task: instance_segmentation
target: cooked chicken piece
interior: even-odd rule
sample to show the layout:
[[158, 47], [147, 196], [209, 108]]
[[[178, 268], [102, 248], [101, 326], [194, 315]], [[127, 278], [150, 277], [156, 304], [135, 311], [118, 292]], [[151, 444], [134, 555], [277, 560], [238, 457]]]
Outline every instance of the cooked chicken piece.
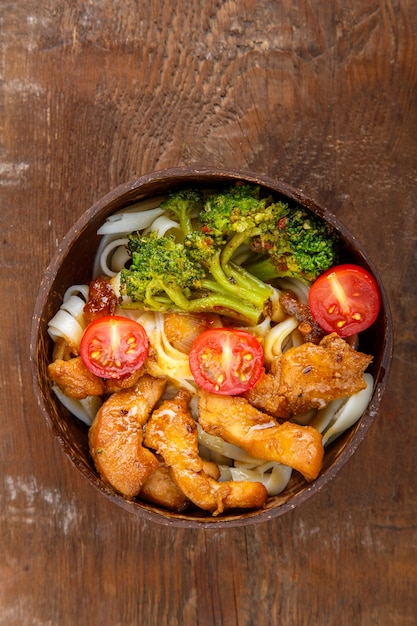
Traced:
[[291, 415], [286, 397], [279, 394], [280, 376], [280, 357], [276, 357], [272, 362], [270, 371], [263, 373], [260, 379], [253, 388], [244, 394], [244, 397], [255, 407], [262, 410], [270, 415], [283, 419], [288, 419]]
[[159, 465], [159, 461], [152, 452], [142, 446], [143, 436], [143, 427], [155, 405], [163, 393], [166, 383], [165, 379], [157, 379], [144, 374], [134, 387], [114, 393], [105, 401], [99, 410], [89, 430], [89, 441], [90, 451], [96, 467], [102, 479], [127, 498], [133, 498], [138, 494], [145, 480]]
[[204, 471], [196, 472], [192, 470], [171, 467], [171, 473], [172, 477], [182, 490], [196, 506], [204, 510], [210, 511], [214, 517], [226, 510], [235, 508], [246, 509], [261, 508], [266, 502], [268, 495], [267, 491], [263, 484], [259, 482], [239, 481], [232, 481], [218, 482], [207, 475]]
[[272, 372], [263, 376], [257, 385], [245, 395], [251, 404], [278, 418], [287, 418], [304, 413], [313, 408], [322, 408], [332, 400], [352, 395], [367, 386], [362, 375], [373, 358], [357, 351], [335, 333], [324, 336], [319, 345], [308, 342], [289, 349], [274, 361]]
[[187, 508], [189, 501], [171, 477], [169, 468], [165, 465], [161, 463], [149, 476], [145, 481], [140, 491], [140, 497], [145, 500], [163, 507], [180, 512]]
[[195, 338], [204, 331], [210, 328], [222, 326], [220, 318], [217, 314], [204, 314], [200, 313], [196, 314], [180, 313], [173, 312], [164, 314], [164, 330], [168, 340], [175, 349], [188, 353]]
[[239, 481], [231, 481], [218, 482], [209, 476], [203, 471], [197, 473], [187, 469], [181, 469], [174, 467], [171, 469], [172, 477], [194, 504], [204, 510], [209, 511], [215, 516], [229, 509], [260, 509], [265, 503], [268, 497], [268, 492], [262, 483], [243, 480]]
[[198, 472], [203, 469], [203, 463], [198, 451], [198, 443], [196, 435], [196, 423], [192, 416], [189, 406], [191, 398], [191, 393], [181, 388], [173, 399], [165, 400], [158, 409], [154, 411], [146, 426], [144, 440], [146, 446], [153, 449], [162, 456], [167, 466], [173, 466], [186, 467]]
[[315, 429], [309, 426], [302, 426], [288, 422], [279, 424], [270, 416], [256, 409], [243, 397], [212, 394], [200, 389], [199, 394], [199, 424], [207, 433], [221, 437], [224, 441], [238, 446], [254, 457], [267, 461], [277, 461], [298, 471], [308, 480], [314, 480], [318, 475], [321, 468], [324, 454], [321, 434]]
[[114, 393], [123, 389], [126, 389], [134, 386], [142, 375], [146, 372], [145, 367], [141, 367], [141, 368], [135, 371], [128, 375], [121, 378], [112, 378], [104, 380], [105, 388], [105, 393], [109, 394]]
[[324, 337], [318, 346], [310, 343], [306, 343], [291, 349], [282, 355], [280, 365], [280, 381], [279, 394], [286, 398], [292, 414], [300, 414], [311, 408], [321, 408], [334, 399], [351, 395], [367, 387], [362, 375], [371, 361], [372, 357], [354, 350], [347, 342], [334, 333]]
[[[172, 478], [170, 470], [165, 464], [161, 463], [159, 467], [151, 473], [143, 485], [139, 495], [142, 499], [166, 508], [180, 512], [186, 509], [190, 502]], [[220, 477], [220, 469], [216, 463], [203, 459], [203, 468], [205, 473], [212, 478], [216, 480]]]
[[57, 359], [48, 365], [48, 375], [67, 396], [78, 399], [83, 399], [89, 396], [96, 396], [104, 394], [104, 381], [89, 371], [82, 361], [81, 357], [76, 357], [68, 360]]
[[170, 467], [172, 477], [185, 496], [201, 509], [210, 511], [213, 515], [217, 515], [227, 508], [258, 508], [264, 505], [267, 498], [267, 491], [261, 483], [255, 482], [218, 482], [205, 473], [203, 461], [199, 455], [196, 423], [193, 418], [189, 409], [190, 394], [186, 391], [180, 390], [174, 399], [165, 401], [153, 414], [146, 427], [144, 444], [153, 449], [162, 456], [166, 465]]

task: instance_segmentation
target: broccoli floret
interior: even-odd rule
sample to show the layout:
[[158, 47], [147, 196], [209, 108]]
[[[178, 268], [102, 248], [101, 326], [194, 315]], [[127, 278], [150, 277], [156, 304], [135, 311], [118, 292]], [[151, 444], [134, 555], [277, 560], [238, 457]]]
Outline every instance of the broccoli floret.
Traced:
[[269, 195], [264, 195], [260, 186], [246, 183], [238, 183], [229, 187], [220, 193], [216, 193], [208, 198], [199, 216], [202, 223], [202, 231], [213, 237], [222, 245], [221, 264], [226, 275], [229, 279], [244, 287], [258, 291], [262, 288], [266, 289], [265, 282], [240, 265], [233, 262], [233, 258], [237, 251], [244, 247], [250, 252], [251, 244], [255, 237], [269, 238], [276, 231], [276, 225], [283, 216], [287, 214], [288, 206], [282, 202], [273, 202], [273, 198]]
[[337, 236], [324, 221], [301, 207], [287, 209], [287, 213], [279, 219], [273, 232], [264, 232], [252, 239], [250, 246], [253, 251], [264, 255], [259, 261], [251, 262], [246, 265], [246, 269], [261, 280], [266, 281], [282, 277], [296, 277], [308, 282], [312, 282], [322, 273], [334, 264], [336, 260]]
[[[285, 276], [297, 277], [310, 282], [335, 263], [336, 238], [324, 221], [299, 206], [291, 207], [286, 203], [281, 201], [274, 202], [271, 196], [263, 196], [260, 186], [244, 184], [236, 184], [219, 194], [215, 194], [207, 200], [200, 216], [205, 232], [217, 238], [221, 238], [224, 244], [221, 261], [227, 275], [236, 277], [233, 272], [247, 272], [246, 277], [255, 276], [262, 282]], [[233, 254], [245, 243], [255, 254], [255, 258], [248, 258], [242, 267], [232, 267]]]
[[204, 271], [196, 265], [192, 263], [184, 253], [184, 248], [182, 244], [176, 242], [172, 236], [160, 237], [155, 231], [144, 234], [134, 233], [130, 235], [128, 245], [131, 256], [130, 268], [122, 270], [120, 280], [120, 289], [122, 297], [127, 295], [133, 302], [142, 302], [148, 306], [163, 310], [167, 302], [168, 291], [174, 296], [177, 289], [186, 296], [190, 296], [190, 290], [195, 287], [204, 276]]
[[203, 205], [202, 193], [199, 191], [187, 189], [174, 192], [169, 194], [168, 199], [161, 203], [161, 207], [172, 219], [176, 219], [179, 223], [184, 237], [193, 230], [192, 219], [198, 217]]
[[220, 193], [216, 193], [208, 198], [200, 214], [200, 219], [203, 225], [202, 230], [224, 244], [222, 259], [223, 263], [227, 263], [242, 244], [251, 242], [254, 237], [263, 234], [274, 233], [275, 225], [282, 216], [286, 215], [287, 205], [281, 202], [274, 203], [271, 196], [263, 196], [261, 188], [256, 185], [236, 183]]
[[227, 239], [238, 233], [250, 237], [253, 230], [260, 229], [280, 215], [280, 207], [273, 203], [270, 196], [263, 197], [260, 186], [236, 183], [220, 193], [215, 193], [208, 197], [200, 214], [200, 219], [206, 232], [217, 239]]
[[[171, 236], [160, 237], [157, 233], [151, 232], [146, 234], [135, 233], [130, 235], [128, 245], [131, 255], [131, 263], [129, 267], [122, 270], [120, 276], [120, 285], [121, 307], [133, 307], [142, 306], [146, 309], [156, 311], [205, 312], [215, 311], [252, 324], [257, 323], [263, 311], [263, 306], [256, 307], [252, 302], [242, 297], [238, 289], [233, 289], [231, 285], [219, 281], [207, 271], [206, 267], [197, 260], [198, 255], [188, 254], [189, 250], [183, 243], [175, 241]], [[211, 256], [218, 258], [220, 253], [217, 249]]]
[[250, 304], [258, 311], [258, 319], [264, 311], [264, 308], [272, 294], [271, 287], [231, 262], [223, 263], [222, 258], [224, 250], [213, 237], [201, 231], [194, 231], [185, 238], [184, 244], [191, 259], [197, 264], [205, 269], [207, 273], [207, 281], [210, 281], [211, 288], [215, 291], [220, 288], [222, 291]]
[[184, 245], [187, 251], [188, 256], [197, 264], [203, 267], [208, 267], [213, 256], [219, 249], [218, 244], [213, 236], [207, 234], [199, 229], [199, 231], [195, 230], [187, 235], [184, 240]]

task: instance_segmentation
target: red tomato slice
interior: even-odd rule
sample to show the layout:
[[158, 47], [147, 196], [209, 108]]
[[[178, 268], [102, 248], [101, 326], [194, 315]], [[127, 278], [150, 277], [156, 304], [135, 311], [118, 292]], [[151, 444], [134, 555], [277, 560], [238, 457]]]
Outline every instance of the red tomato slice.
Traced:
[[149, 343], [145, 330], [141, 325], [133, 320], [119, 316], [112, 315], [96, 319], [87, 326], [83, 334], [80, 345], [80, 355], [87, 368], [96, 375], [102, 378], [120, 378], [128, 375], [142, 366], [147, 356]]
[[257, 338], [247, 332], [228, 328], [218, 328], [205, 331], [199, 335], [193, 343], [189, 354], [190, 369], [197, 384], [204, 390], [218, 394], [233, 395], [238, 395], [250, 389], [257, 383], [263, 372], [264, 356], [262, 347]]
[[350, 264], [345, 264], [331, 268], [318, 277], [311, 287], [309, 293], [309, 304], [311, 312], [314, 318], [323, 329], [328, 332], [335, 332], [342, 337], [351, 336], [368, 328], [375, 320], [380, 309], [381, 299], [378, 286], [373, 276], [364, 269], [358, 266]]

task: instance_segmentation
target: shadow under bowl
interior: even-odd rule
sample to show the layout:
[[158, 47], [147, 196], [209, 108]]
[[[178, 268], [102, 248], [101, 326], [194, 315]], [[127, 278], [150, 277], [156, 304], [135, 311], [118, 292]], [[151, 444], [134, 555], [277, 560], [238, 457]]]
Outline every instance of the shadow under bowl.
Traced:
[[[336, 475], [358, 447], [376, 416], [387, 381], [392, 355], [393, 332], [390, 311], [385, 291], [377, 271], [368, 255], [348, 229], [328, 210], [285, 183], [263, 176], [241, 171], [208, 167], [185, 167], [157, 171], [121, 185], [109, 193], [87, 210], [65, 236], [47, 270], [40, 287], [33, 315], [30, 350], [35, 392], [40, 409], [62, 449], [82, 475], [104, 496], [117, 505], [143, 519], [170, 526], [194, 528], [213, 528], [241, 526], [265, 521], [282, 515], [300, 505], [320, 490]], [[103, 482], [96, 472], [89, 452], [87, 427], [68, 412], [56, 398], [47, 375], [47, 367], [51, 360], [52, 342], [47, 331], [47, 325], [58, 309], [67, 288], [75, 284], [87, 284], [90, 280], [94, 257], [100, 241], [97, 230], [109, 215], [139, 201], [184, 187], [217, 188], [237, 180], [261, 185], [280, 199], [298, 203], [324, 219], [339, 232], [341, 239], [341, 262], [355, 263], [365, 268], [373, 274], [381, 290], [382, 304], [378, 318], [371, 328], [361, 334], [360, 351], [374, 355], [369, 370], [374, 378], [374, 388], [370, 402], [359, 421], [326, 449], [322, 471], [315, 481], [308, 483], [295, 471], [288, 485], [281, 495], [269, 498], [264, 508], [250, 511], [229, 511], [217, 517], [192, 508], [182, 513], [172, 512], [142, 501], [128, 501]]]

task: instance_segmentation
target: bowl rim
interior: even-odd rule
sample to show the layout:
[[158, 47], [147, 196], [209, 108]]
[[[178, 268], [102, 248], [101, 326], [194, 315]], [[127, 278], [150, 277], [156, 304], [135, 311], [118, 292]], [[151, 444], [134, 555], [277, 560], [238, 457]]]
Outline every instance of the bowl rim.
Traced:
[[[132, 179], [119, 185], [94, 202], [75, 222], [63, 237], [44, 272], [34, 306], [30, 334], [30, 362], [34, 392], [39, 409], [67, 457], [93, 487], [114, 504], [145, 520], [165, 526], [188, 528], [203, 528], [210, 529], [229, 528], [264, 522], [280, 516], [304, 503], [331, 481], [357, 450], [377, 414], [389, 377], [393, 353], [393, 325], [388, 297], [378, 271], [362, 245], [344, 224], [328, 208], [317, 202], [300, 190], [276, 178], [242, 169], [225, 168], [214, 166], [178, 166], [154, 171]], [[65, 259], [71, 243], [86, 227], [94, 216], [124, 197], [131, 203], [142, 188], [164, 181], [167, 189], [177, 184], [182, 177], [187, 177], [186, 183], [199, 182], [215, 178], [217, 184], [237, 179], [263, 186], [284, 195], [311, 210], [344, 234], [366, 261], [379, 286], [385, 319], [384, 342], [378, 380], [374, 382], [374, 389], [368, 407], [362, 415], [352, 439], [329, 468], [308, 486], [285, 502], [269, 509], [261, 509], [223, 517], [187, 518], [186, 514], [174, 513], [150, 504], [127, 500], [103, 483], [100, 478], [70, 452], [62, 435], [57, 429], [43, 397], [38, 367], [38, 343], [43, 309], [48, 298], [56, 276]]]

